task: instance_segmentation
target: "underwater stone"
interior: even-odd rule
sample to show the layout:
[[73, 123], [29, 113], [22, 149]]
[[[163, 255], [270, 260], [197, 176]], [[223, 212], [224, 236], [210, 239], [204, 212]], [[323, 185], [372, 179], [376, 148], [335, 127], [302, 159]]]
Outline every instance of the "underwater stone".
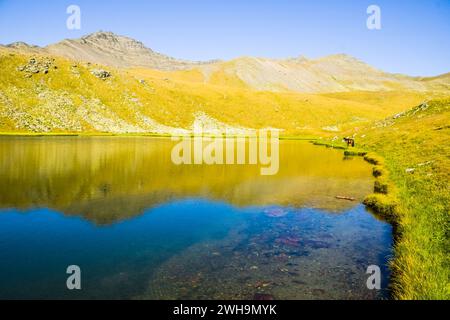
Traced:
[[273, 296], [274, 295], [262, 293], [255, 293], [253, 299], [254, 300], [275, 300]]

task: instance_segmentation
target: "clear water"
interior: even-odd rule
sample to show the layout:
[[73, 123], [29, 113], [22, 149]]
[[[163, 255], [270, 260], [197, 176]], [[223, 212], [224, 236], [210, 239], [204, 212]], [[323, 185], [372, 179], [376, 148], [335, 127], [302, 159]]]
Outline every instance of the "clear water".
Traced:
[[[61, 138], [0, 138], [0, 298], [18, 299], [22, 298], [203, 299], [253, 299], [265, 294], [277, 299], [380, 299], [388, 297], [389, 270], [386, 265], [391, 253], [391, 226], [368, 212], [360, 202], [372, 189], [371, 167], [360, 158], [344, 158], [341, 152], [298, 141], [282, 141], [280, 148], [280, 172], [274, 176], [260, 176], [258, 167], [247, 165], [215, 166], [174, 166], [170, 160], [170, 151], [174, 143], [168, 139], [142, 138]], [[66, 289], [66, 267], [74, 264], [80, 266], [82, 274], [82, 290], [72, 291]], [[382, 272], [382, 290], [369, 290], [366, 286], [368, 265], [379, 265]], [[359, 200], [354, 202], [335, 199], [336, 194], [351, 196]]]

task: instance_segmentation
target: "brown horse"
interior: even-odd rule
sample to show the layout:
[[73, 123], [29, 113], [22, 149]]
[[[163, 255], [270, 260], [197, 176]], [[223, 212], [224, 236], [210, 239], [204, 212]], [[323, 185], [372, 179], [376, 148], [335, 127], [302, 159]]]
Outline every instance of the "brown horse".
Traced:
[[351, 146], [353, 147], [355, 146], [355, 142], [353, 138], [351, 138], [345, 137], [344, 140], [347, 144], [347, 147]]

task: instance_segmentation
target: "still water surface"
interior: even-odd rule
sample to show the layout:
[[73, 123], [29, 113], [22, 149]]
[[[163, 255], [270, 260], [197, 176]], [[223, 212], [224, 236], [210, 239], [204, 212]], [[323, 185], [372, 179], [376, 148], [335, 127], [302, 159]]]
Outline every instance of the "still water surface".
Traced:
[[[252, 165], [173, 165], [170, 156], [174, 143], [169, 139], [141, 137], [46, 137], [42, 138], [0, 138], [0, 298], [46, 298], [229, 299], [249, 299], [270, 295], [277, 299], [378, 299], [388, 297], [389, 270], [386, 266], [391, 253], [391, 226], [369, 213], [360, 202], [372, 189], [371, 166], [359, 158], [344, 158], [340, 151], [314, 146], [304, 141], [280, 141], [280, 170], [275, 176], [260, 176], [260, 167]], [[75, 264], [82, 269], [82, 291], [66, 290], [66, 267]], [[382, 273], [382, 291], [367, 290], [366, 267], [374, 264], [380, 266]], [[355, 202], [335, 199], [338, 194], [357, 198]]]

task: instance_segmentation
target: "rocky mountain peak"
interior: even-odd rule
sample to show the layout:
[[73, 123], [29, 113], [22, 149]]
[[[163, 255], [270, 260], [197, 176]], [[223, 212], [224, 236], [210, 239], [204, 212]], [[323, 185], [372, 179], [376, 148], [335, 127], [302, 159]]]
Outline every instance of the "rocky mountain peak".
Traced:
[[116, 34], [112, 32], [98, 31], [85, 36], [79, 39], [68, 39], [52, 45], [47, 46], [45, 49], [49, 53], [66, 57], [73, 60], [86, 61], [116, 67], [141, 67], [162, 70], [173, 70], [188, 69], [201, 64], [210, 63], [212, 62], [196, 62], [177, 59], [156, 52], [148, 48], [141, 42], [129, 37]]
[[118, 35], [112, 32], [99, 31], [90, 34], [79, 39], [80, 42], [84, 44], [90, 44], [100, 46], [107, 48], [121, 50], [140, 50], [153, 51], [148, 48], [141, 42], [136, 40], [129, 37]]

